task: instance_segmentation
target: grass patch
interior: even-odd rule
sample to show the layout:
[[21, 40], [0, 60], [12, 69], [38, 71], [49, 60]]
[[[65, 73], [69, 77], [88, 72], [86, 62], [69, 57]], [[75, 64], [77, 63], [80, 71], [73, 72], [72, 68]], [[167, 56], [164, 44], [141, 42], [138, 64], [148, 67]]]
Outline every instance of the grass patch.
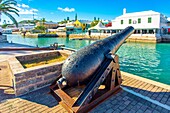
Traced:
[[47, 64], [58, 62], [60, 62], [66, 60], [67, 57], [65, 56], [58, 56], [56, 57], [51, 57], [40, 59], [30, 61], [24, 62], [21, 63], [24, 68], [29, 68], [42, 65]]

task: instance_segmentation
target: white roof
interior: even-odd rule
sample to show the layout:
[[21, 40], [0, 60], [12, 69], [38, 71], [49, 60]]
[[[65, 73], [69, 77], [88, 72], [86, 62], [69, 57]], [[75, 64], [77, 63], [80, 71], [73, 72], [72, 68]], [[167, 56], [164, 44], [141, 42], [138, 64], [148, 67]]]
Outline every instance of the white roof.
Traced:
[[143, 11], [139, 12], [127, 13], [122, 15], [116, 18], [123, 18], [128, 17], [139, 16], [150, 15], [154, 15], [161, 14], [159, 12], [155, 12], [155, 11], [150, 10], [148, 11]]
[[167, 20], [170, 21], [170, 17], [168, 17]]
[[102, 29], [106, 28], [102, 23], [100, 20], [97, 25], [88, 29], [88, 30], [95, 29], [99, 30]]
[[58, 27], [57, 30], [63, 30], [67, 27]]
[[57, 29], [49, 29], [47, 30], [52, 32], [53, 31], [57, 31]]

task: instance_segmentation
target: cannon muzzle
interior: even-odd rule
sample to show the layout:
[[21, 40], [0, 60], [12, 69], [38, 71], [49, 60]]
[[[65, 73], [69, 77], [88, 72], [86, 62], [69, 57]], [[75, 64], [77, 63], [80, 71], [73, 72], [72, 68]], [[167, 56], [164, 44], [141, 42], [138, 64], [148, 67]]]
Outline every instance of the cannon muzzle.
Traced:
[[97, 41], [77, 51], [67, 58], [62, 67], [62, 78], [61, 78], [56, 82], [59, 84], [60, 88], [62, 88], [67, 85], [72, 86], [83, 83], [90, 79], [95, 71], [99, 68], [101, 64], [104, 60], [107, 54], [109, 54], [111, 51], [113, 55], [128, 37], [134, 32], [134, 28], [130, 26], [126, 28], [120, 32], [114, 35], [108, 37], [102, 40]]

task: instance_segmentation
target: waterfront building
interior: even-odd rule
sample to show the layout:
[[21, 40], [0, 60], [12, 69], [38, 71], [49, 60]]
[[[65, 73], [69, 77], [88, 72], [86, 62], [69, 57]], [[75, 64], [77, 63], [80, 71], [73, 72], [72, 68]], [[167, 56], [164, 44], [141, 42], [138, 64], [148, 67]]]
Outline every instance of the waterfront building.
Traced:
[[161, 41], [165, 34], [166, 34], [165, 29], [168, 25], [167, 23], [168, 21], [166, 16], [158, 12], [152, 11], [153, 10], [139, 12], [127, 13], [126, 14], [126, 9], [123, 9], [123, 15], [120, 16], [116, 18], [112, 21], [112, 26], [111, 28], [116, 31], [114, 31], [115, 33], [120, 31], [128, 26], [133, 26], [135, 28], [135, 32], [134, 33], [130, 38], [136, 40], [145, 40], [154, 41], [158, 42]]
[[[10, 34], [10, 30], [13, 32], [18, 32], [19, 30], [19, 28], [17, 28], [15, 24], [9, 24], [11, 25], [7, 25], [6, 30], [5, 28], [3, 33], [8, 32], [8, 34]], [[19, 27], [20, 23], [18, 26]]]
[[104, 25], [106, 25], [110, 22], [112, 21], [108, 20], [105, 20], [103, 19], [101, 20]]
[[66, 31], [69, 33], [67, 34], [71, 34], [74, 30], [74, 21], [70, 22], [67, 22], [66, 25]]
[[170, 25], [170, 17], [166, 19], [169, 21], [167, 23], [169, 27]]
[[[137, 12], [130, 13], [126, 13], [126, 9], [123, 9], [123, 13], [122, 15], [117, 17], [113, 20], [112, 21], [112, 25], [113, 26], [102, 29], [107, 32], [104, 33], [110, 34], [117, 33], [124, 29], [128, 26], [132, 26], [136, 29], [135, 30], [134, 34], [130, 35], [132, 36], [128, 38], [130, 39], [133, 40], [142, 40], [158, 42], [162, 40], [162, 39], [166, 37], [167, 38], [166, 34], [167, 35], [170, 30], [166, 30], [169, 28], [168, 25], [168, 21], [166, 16], [158, 12], [152, 11], [153, 10]], [[170, 37], [168, 37], [169, 39], [170, 39]]]
[[112, 26], [112, 22], [109, 22], [109, 23], [104, 26], [106, 27], [111, 27]]
[[90, 27], [91, 21], [85, 20], [77, 20], [75, 21], [74, 21], [66, 23], [66, 30], [68, 33], [66, 34], [71, 34], [75, 33], [78, 34], [84, 32]]
[[24, 31], [30, 31], [34, 29], [35, 25], [33, 24], [19, 24], [18, 26], [19, 30]]
[[123, 10], [123, 15], [120, 16], [115, 18], [116, 19], [112, 20], [112, 28], [117, 30], [121, 30], [127, 27], [128, 26], [133, 26], [135, 28], [136, 32], [136, 33], [149, 34], [156, 33], [160, 33], [161, 28], [169, 25], [166, 23], [168, 22], [167, 17], [164, 15], [158, 12], [152, 11], [153, 10], [139, 12], [127, 13], [126, 14], [126, 9]]
[[87, 30], [90, 26], [91, 22], [92, 21], [84, 20], [76, 20], [74, 23], [75, 31], [80, 32]]
[[48, 29], [58, 28], [56, 27], [58, 27], [58, 23], [54, 22], [38, 22], [37, 21], [36, 26], [44, 26]]

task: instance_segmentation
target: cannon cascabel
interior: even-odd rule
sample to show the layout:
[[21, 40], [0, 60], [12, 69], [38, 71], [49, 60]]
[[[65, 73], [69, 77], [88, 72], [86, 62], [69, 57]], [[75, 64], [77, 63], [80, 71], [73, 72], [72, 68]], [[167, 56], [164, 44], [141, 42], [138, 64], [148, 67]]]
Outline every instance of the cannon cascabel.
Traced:
[[103, 61], [105, 57], [105, 55], [109, 53], [110, 52], [115, 53], [125, 40], [134, 32], [134, 28], [130, 26], [120, 32], [116, 34], [106, 38], [102, 40], [97, 41], [77, 51], [67, 58], [62, 67], [62, 78], [59, 79], [58, 82], [59, 83], [63, 85], [62, 83], [64, 80], [66, 85], [72, 86], [85, 81], [92, 75], [101, 64]]

